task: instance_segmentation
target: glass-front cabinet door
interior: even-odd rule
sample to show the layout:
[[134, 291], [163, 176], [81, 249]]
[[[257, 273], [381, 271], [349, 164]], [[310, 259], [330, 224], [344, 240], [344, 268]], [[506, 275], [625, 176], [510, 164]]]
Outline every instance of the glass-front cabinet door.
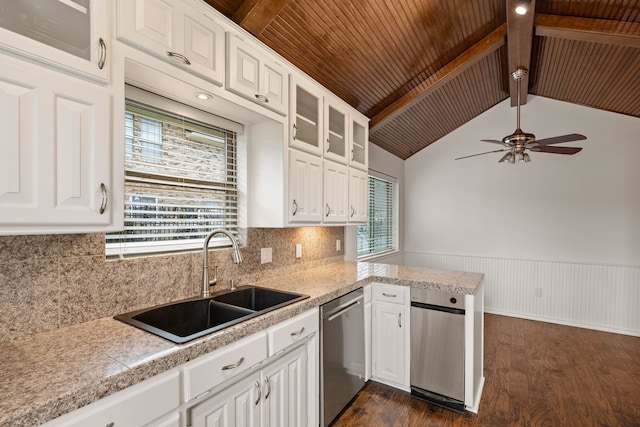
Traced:
[[0, 48], [13, 52], [61, 69], [103, 81], [108, 79], [106, 63], [107, 59], [108, 23], [109, 2], [102, 0], [0, 0]]
[[324, 149], [324, 157], [340, 163], [347, 164], [348, 137], [348, 117], [347, 108], [336, 100], [326, 97], [325, 100], [325, 116]]
[[362, 170], [367, 171], [368, 167], [369, 126], [368, 121], [365, 117], [360, 117], [354, 112], [351, 116], [351, 149], [349, 155], [349, 165]]
[[290, 89], [290, 106], [291, 110], [290, 117], [291, 124], [290, 133], [290, 146], [318, 155], [322, 154], [323, 145], [321, 144], [323, 128], [322, 122], [323, 112], [323, 95], [319, 88], [292, 75]]

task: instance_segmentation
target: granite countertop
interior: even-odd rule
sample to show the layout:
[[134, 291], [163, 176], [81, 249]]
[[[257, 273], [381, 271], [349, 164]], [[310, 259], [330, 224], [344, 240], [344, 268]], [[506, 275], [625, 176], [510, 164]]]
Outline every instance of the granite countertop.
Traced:
[[407, 286], [446, 290], [462, 294], [475, 294], [483, 279], [483, 274], [445, 271], [372, 263], [339, 262], [243, 285], [252, 284], [307, 294], [310, 298], [241, 323], [182, 345], [177, 345], [156, 336], [110, 318], [104, 318], [0, 344], [3, 363], [0, 372], [0, 426], [36, 426], [69, 412], [254, 333], [336, 298], [373, 281]]

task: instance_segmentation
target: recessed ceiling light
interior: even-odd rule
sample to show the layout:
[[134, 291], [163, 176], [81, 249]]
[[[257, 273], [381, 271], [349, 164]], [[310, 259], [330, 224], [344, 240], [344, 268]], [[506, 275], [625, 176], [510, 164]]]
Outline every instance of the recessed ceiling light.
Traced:
[[198, 99], [203, 100], [207, 100], [212, 98], [213, 97], [209, 94], [202, 92], [199, 92], [195, 93], [195, 95]]
[[516, 13], [520, 15], [524, 15], [527, 13], [530, 2], [527, 0], [518, 0], [516, 4], [515, 11]]

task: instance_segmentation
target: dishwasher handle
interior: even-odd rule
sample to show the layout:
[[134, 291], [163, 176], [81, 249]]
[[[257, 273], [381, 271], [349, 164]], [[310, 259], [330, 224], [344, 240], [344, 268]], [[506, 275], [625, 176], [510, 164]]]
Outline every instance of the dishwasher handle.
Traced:
[[436, 305], [412, 301], [410, 306], [413, 307], [437, 311], [454, 314], [465, 315], [465, 310], [463, 309], [447, 307]]
[[329, 321], [331, 321], [336, 318], [341, 316], [353, 307], [361, 303], [363, 299], [363, 295], [357, 298], [357, 299], [349, 301], [348, 302], [337, 307], [323, 317]]

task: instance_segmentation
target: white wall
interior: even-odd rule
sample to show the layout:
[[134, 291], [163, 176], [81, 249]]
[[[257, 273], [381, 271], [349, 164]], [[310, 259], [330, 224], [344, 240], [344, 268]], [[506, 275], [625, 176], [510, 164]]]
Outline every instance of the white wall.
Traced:
[[[588, 140], [561, 145], [584, 147], [583, 151], [573, 156], [532, 153], [530, 163], [498, 164], [501, 152], [455, 161], [457, 157], [501, 148], [497, 145], [478, 141], [482, 139], [499, 139], [515, 130], [515, 111], [506, 100], [405, 161], [405, 264], [430, 266], [443, 256], [450, 256], [449, 267], [468, 265], [494, 270], [493, 277], [487, 276], [487, 309], [502, 313], [640, 334], [640, 318], [637, 314], [640, 303], [640, 205], [640, 119], [530, 95], [522, 111], [521, 126], [525, 132], [534, 133], [538, 139], [571, 133], [582, 133]], [[609, 304], [606, 310], [628, 312], [629, 316], [592, 316], [608, 292], [627, 293]], [[577, 266], [568, 280], [548, 281], [558, 263]], [[595, 265], [626, 270], [592, 278], [590, 272]], [[575, 310], [567, 310], [567, 304], [554, 303], [553, 295], [582, 301]], [[528, 274], [520, 274], [519, 261], [536, 261], [535, 268]], [[507, 279], [509, 269], [514, 269], [515, 276]], [[542, 291], [540, 297], [534, 297], [536, 287]]]
[[[404, 235], [404, 223], [403, 219], [404, 205], [404, 161], [398, 157], [371, 143], [369, 149], [369, 169], [377, 171], [398, 179], [399, 197], [399, 250], [397, 253], [371, 260], [371, 262], [379, 262], [391, 264], [403, 264], [404, 260], [402, 251]], [[357, 226], [347, 226], [345, 229], [345, 260], [352, 261], [356, 261], [357, 241]]]

